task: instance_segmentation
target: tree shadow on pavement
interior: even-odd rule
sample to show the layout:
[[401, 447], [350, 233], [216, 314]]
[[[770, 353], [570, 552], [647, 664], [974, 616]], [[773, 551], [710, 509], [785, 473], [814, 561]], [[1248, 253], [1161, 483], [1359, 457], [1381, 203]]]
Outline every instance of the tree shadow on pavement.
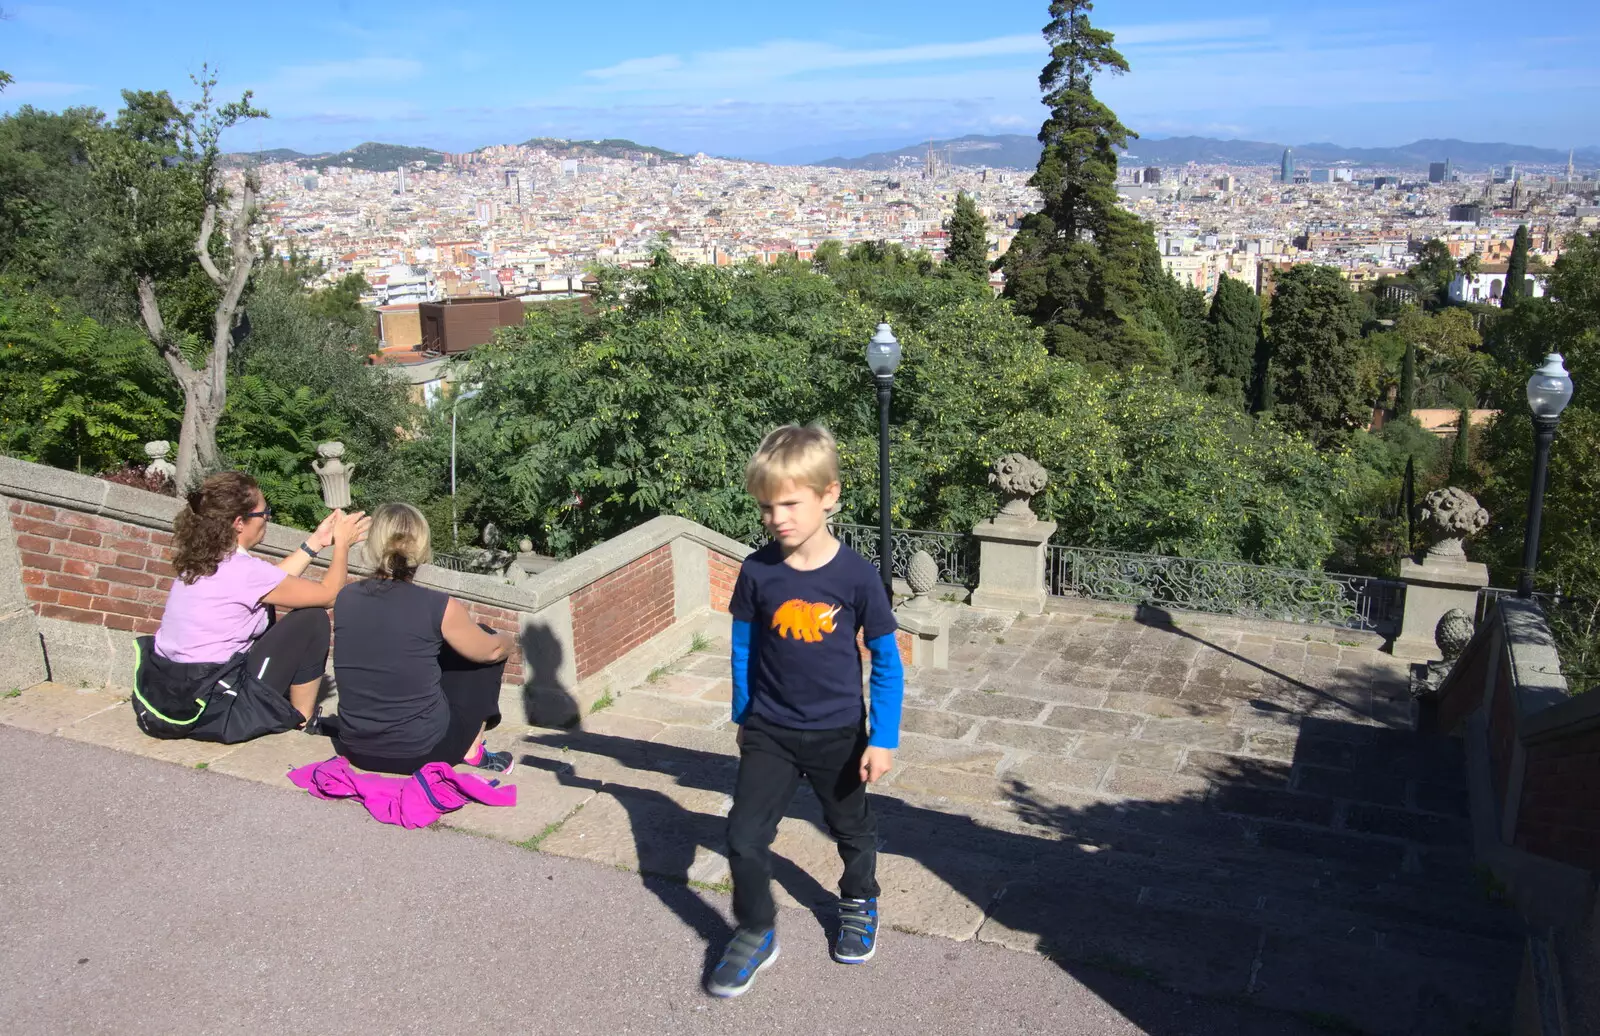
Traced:
[[[927, 919], [911, 909], [943, 887], [955, 893], [981, 940], [1016, 949], [1040, 951], [1152, 1036], [1306, 1033], [1329, 1030], [1433, 1036], [1504, 1030], [1522, 945], [1510, 913], [1486, 900], [1471, 870], [1459, 745], [1369, 725], [1305, 717], [1292, 763], [1206, 753], [1204, 790], [1101, 802], [1052, 786], [1008, 780], [998, 802], [965, 804], [909, 798], [891, 788], [872, 795], [879, 820], [885, 925], [925, 929]], [[725, 845], [725, 810], [707, 804], [731, 791], [738, 760], [718, 753], [579, 730], [532, 734], [523, 764], [553, 771], [561, 782], [602, 792], [595, 802], [613, 802], [626, 819], [645, 884], [707, 943], [708, 965], [730, 932], [727, 922], [690, 887]], [[832, 898], [816, 879], [775, 852], [776, 879], [798, 902], [816, 907]], [[813, 804], [800, 795], [788, 815], [822, 828]]]

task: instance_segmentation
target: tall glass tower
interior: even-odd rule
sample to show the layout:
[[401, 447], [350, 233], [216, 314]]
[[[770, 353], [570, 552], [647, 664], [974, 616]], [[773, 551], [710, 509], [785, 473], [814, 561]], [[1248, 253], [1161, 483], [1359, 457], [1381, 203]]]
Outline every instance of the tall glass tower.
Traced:
[[1280, 178], [1281, 182], [1287, 184], [1292, 183], [1294, 179], [1293, 155], [1292, 148], [1285, 147], [1281, 161]]

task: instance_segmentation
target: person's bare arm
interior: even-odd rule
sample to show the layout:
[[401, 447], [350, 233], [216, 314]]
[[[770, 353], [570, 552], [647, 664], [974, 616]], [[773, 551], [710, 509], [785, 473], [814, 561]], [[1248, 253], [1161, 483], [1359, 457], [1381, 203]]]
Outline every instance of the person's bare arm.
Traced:
[[502, 632], [488, 633], [472, 620], [464, 605], [452, 598], [447, 604], [441, 626], [441, 632], [446, 642], [456, 651], [468, 660], [481, 663], [496, 663], [507, 659], [517, 643], [513, 634]]
[[265, 603], [289, 609], [318, 607], [327, 608], [332, 606], [339, 591], [346, 584], [349, 552], [352, 547], [364, 540], [371, 522], [361, 511], [338, 515], [333, 526], [334, 551], [327, 570], [320, 581], [314, 581], [291, 575], [261, 599]]
[[[306, 537], [305, 544], [311, 550], [319, 554], [332, 543], [332, 534], [334, 526], [342, 515], [342, 511], [336, 509], [324, 518], [314, 531]], [[276, 567], [295, 577], [301, 576], [309, 565], [313, 558], [298, 548], [276, 563]]]

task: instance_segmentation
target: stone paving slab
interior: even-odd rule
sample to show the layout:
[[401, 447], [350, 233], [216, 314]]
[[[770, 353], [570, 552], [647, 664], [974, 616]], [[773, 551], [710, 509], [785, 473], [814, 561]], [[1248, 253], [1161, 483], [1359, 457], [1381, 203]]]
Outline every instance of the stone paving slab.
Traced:
[[220, 773], [295, 790], [287, 775], [289, 771], [304, 765], [329, 759], [336, 755], [329, 739], [321, 736], [309, 736], [297, 729], [263, 737], [237, 746], [231, 746], [234, 750], [209, 763], [208, 769]]
[[[1412, 732], [1405, 666], [1376, 650], [1372, 638], [1336, 631], [1183, 616], [1173, 623], [1082, 611], [1031, 617], [964, 610], [953, 633], [950, 669], [908, 671], [903, 740], [893, 772], [873, 793], [880, 819], [882, 908], [886, 926], [1044, 953], [1155, 980], [1191, 992], [1262, 1001], [1377, 1033], [1455, 1034], [1444, 1022], [1405, 1029], [1416, 1017], [1461, 1018], [1428, 1005], [1446, 999], [1492, 1018], [1507, 1005], [1519, 938], [1504, 909], [1484, 900], [1471, 870], [1460, 745]], [[450, 827], [680, 882], [726, 887], [725, 817], [737, 767], [725, 644], [710, 645], [658, 670], [571, 730], [520, 729], [497, 732], [490, 740], [519, 754], [519, 806], [511, 810], [469, 807], [445, 819]], [[145, 739], [114, 697], [45, 687], [0, 702], [0, 720], [273, 784], [326, 745], [294, 733], [235, 748]], [[777, 899], [814, 910], [831, 899], [841, 865], [809, 790], [801, 790], [774, 843]], [[1381, 968], [1361, 961], [1378, 952], [1394, 958]], [[1314, 970], [1319, 955], [1331, 962], [1326, 982]]]
[[0, 724], [47, 734], [101, 712], [119, 708], [128, 710], [126, 701], [101, 689], [80, 689], [52, 683], [42, 683], [13, 694], [0, 696]]

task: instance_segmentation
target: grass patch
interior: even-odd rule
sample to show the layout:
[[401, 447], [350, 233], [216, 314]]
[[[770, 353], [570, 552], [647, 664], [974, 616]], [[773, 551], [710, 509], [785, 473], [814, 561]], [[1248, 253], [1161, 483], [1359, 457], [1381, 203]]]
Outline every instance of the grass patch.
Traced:
[[615, 704], [615, 700], [609, 688], [603, 692], [603, 694], [590, 705], [589, 714], [597, 713], [611, 707]]
[[14, 698], [19, 697], [22, 693], [21, 689], [17, 688], [12, 688], [3, 696], [7, 698]]
[[710, 883], [691, 879], [686, 882], [689, 887], [704, 891], [726, 894], [731, 894], [733, 890], [731, 881], [726, 881], [715, 883]]
[[1357, 647], [1361, 646], [1360, 643], [1352, 640], [1338, 640], [1335, 642], [1338, 646], [1349, 647]]
[[210, 767], [208, 762], [200, 762], [195, 764], [194, 768], [197, 770], [206, 770]]
[[693, 635], [689, 649], [691, 653], [707, 651], [711, 644], [711, 639], [704, 634], [698, 632]]
[[539, 851], [540, 847], [545, 841], [556, 833], [583, 808], [581, 804], [564, 817], [548, 824], [537, 834], [521, 842], [513, 843], [520, 847], [534, 851]]
[[646, 682], [652, 684], [659, 681], [663, 677], [672, 673], [672, 666], [669, 664], [655, 667], [649, 673], [646, 677]]

